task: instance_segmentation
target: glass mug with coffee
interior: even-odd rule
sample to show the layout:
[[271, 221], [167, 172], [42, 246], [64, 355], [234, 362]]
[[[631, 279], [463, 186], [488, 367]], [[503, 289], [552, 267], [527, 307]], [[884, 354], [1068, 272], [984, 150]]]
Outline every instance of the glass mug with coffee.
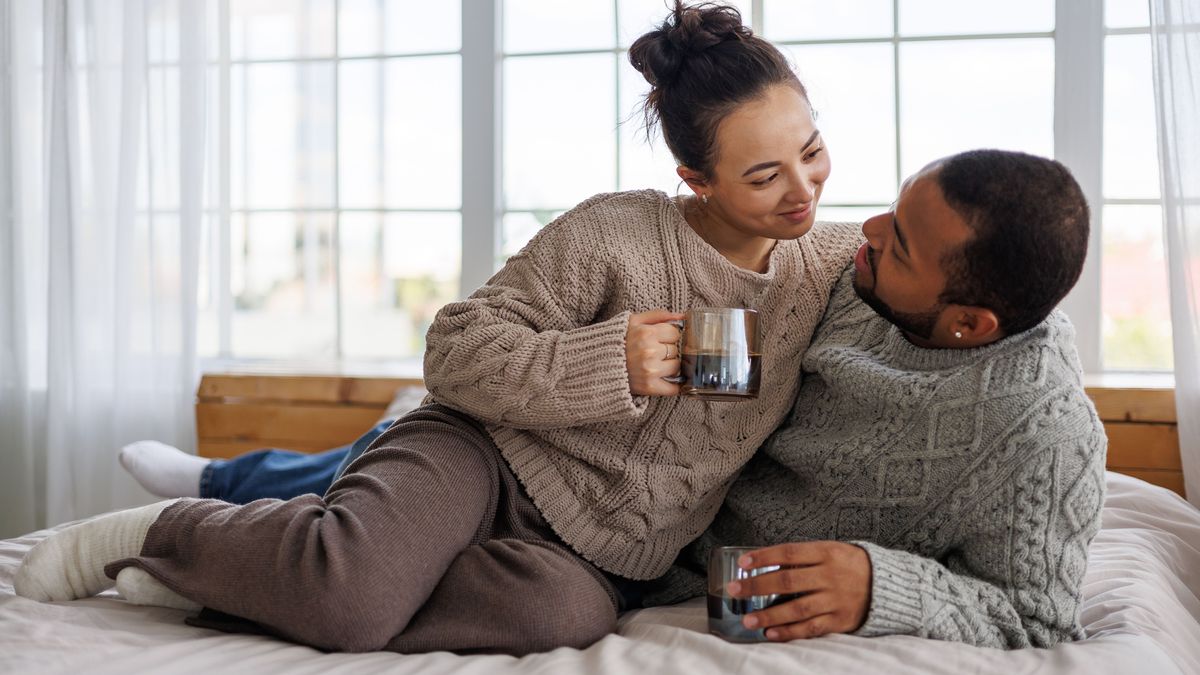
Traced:
[[700, 308], [687, 311], [682, 322], [674, 322], [682, 331], [679, 351], [681, 362], [680, 376], [663, 378], [681, 385], [681, 394], [708, 400], [739, 400], [756, 398], [760, 389], [762, 359], [758, 326], [758, 312], [750, 309], [730, 308]]
[[708, 574], [708, 623], [710, 632], [732, 642], [755, 642], [766, 641], [764, 629], [747, 629], [742, 622], [745, 615], [768, 608], [781, 599], [779, 595], [767, 595], [736, 598], [729, 595], [727, 588], [730, 582], [743, 580], [780, 569], [778, 565], [765, 566], [749, 570], [743, 569], [737, 564], [740, 557], [757, 549], [753, 547], [739, 546], [713, 547], [709, 557]]

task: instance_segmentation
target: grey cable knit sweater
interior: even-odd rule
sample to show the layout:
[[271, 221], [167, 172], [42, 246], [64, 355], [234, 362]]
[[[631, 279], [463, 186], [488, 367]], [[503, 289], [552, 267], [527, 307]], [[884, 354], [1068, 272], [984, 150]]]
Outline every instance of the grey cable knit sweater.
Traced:
[[[760, 274], [734, 266], [690, 229], [674, 199], [654, 190], [596, 195], [550, 224], [469, 299], [444, 306], [428, 332], [424, 380], [434, 400], [480, 419], [527, 492], [556, 533], [578, 553], [604, 570], [633, 579], [651, 579], [665, 573], [681, 548], [700, 534], [715, 514], [733, 477], [789, 411], [799, 385], [798, 363], [829, 300], [830, 291], [862, 239], [858, 226], [821, 224], [799, 239], [779, 242], [771, 253], [767, 272]], [[711, 402], [681, 397], [635, 397], [630, 394], [624, 342], [630, 313], [662, 308], [679, 311], [696, 307], [744, 307], [762, 310], [763, 373], [759, 398], [742, 402]]]
[[803, 363], [803, 383], [790, 420], [774, 433], [736, 481], [715, 521], [664, 579], [647, 604], [672, 602], [705, 592], [701, 571], [713, 545], [769, 545], [791, 541], [840, 540], [860, 544], [869, 554], [874, 572], [869, 616], [857, 635], [906, 634], [1000, 648], [1043, 647], [1081, 637], [1078, 610], [1088, 544], [1099, 528], [1107, 437], [1083, 387], [1069, 319], [1058, 310], [1033, 329], [972, 351], [918, 349], [856, 297], [848, 271], [839, 283]]

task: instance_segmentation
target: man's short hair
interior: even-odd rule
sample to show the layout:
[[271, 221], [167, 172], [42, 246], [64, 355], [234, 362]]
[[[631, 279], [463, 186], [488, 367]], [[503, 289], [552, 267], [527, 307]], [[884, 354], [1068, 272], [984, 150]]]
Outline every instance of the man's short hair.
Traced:
[[949, 278], [940, 299], [942, 303], [984, 307], [996, 313], [1002, 330], [1009, 335], [1027, 330], [1042, 322], [1078, 280], [1086, 255], [1089, 236], [1089, 210], [1083, 192], [1066, 167], [1057, 161], [1022, 153], [996, 150], [974, 150], [940, 160], [935, 177], [949, 206], [962, 216], [975, 236], [944, 260]]

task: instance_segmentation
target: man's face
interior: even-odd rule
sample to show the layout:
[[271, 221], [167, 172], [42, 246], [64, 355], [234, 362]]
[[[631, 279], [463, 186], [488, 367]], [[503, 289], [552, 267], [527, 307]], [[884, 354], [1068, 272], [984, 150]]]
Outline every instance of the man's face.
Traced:
[[951, 259], [972, 236], [972, 232], [962, 217], [947, 204], [935, 178], [936, 165], [928, 167], [906, 181], [892, 210], [867, 220], [862, 227], [868, 241], [855, 256], [854, 286], [859, 297], [883, 317], [909, 334], [909, 338], [918, 344], [936, 342], [938, 330], [944, 322], [945, 306], [938, 301], [947, 283], [945, 261]]

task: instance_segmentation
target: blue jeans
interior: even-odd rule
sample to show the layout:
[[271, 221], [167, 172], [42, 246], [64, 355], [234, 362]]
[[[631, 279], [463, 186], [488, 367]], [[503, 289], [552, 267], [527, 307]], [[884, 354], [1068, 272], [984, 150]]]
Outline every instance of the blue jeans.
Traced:
[[367, 449], [373, 441], [391, 426], [393, 419], [386, 419], [377, 424], [352, 444], [313, 454], [280, 449], [262, 449], [228, 460], [214, 460], [205, 467], [200, 478], [200, 497], [218, 499], [237, 504], [245, 504], [261, 498], [290, 499], [299, 495], [312, 493], [323, 495], [337, 478], [345, 472], [347, 466]]

